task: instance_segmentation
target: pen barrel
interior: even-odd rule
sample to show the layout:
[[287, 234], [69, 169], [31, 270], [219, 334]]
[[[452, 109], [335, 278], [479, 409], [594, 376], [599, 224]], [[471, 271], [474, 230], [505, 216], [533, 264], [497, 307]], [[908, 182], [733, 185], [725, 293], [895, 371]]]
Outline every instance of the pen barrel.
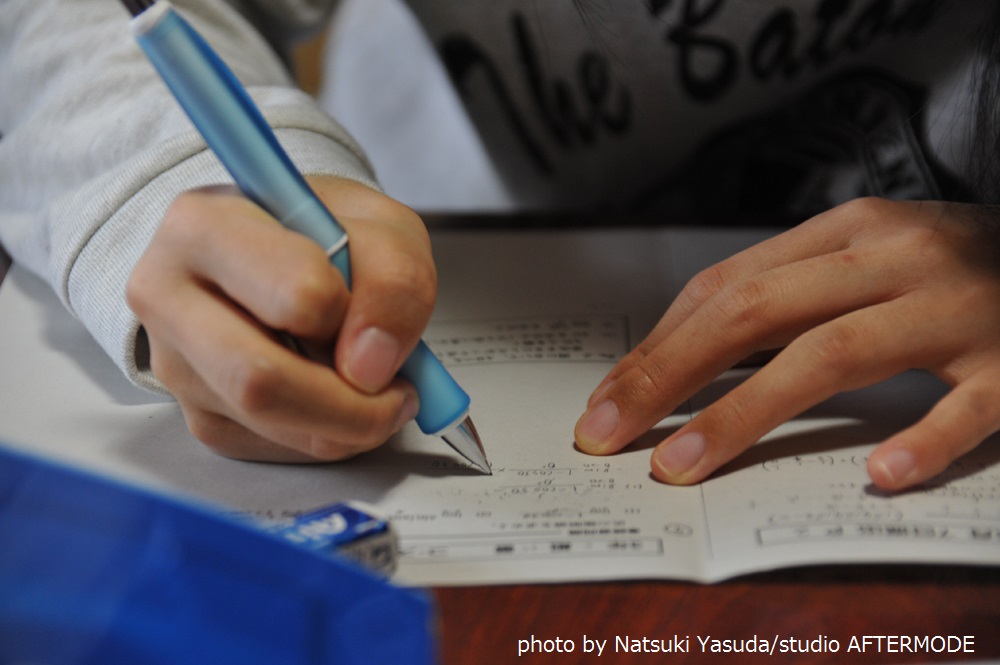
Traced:
[[[287, 227], [314, 240], [327, 250], [332, 264], [341, 272], [350, 289], [351, 271], [346, 234], [292, 163], [257, 107], [230, 70], [186, 21], [164, 0], [159, 0], [132, 20], [132, 29], [139, 44], [202, 136], [244, 193]], [[399, 375], [414, 385], [421, 400], [416, 422], [423, 432], [436, 435], [463, 421], [468, 412], [470, 399], [422, 340], [402, 367]]]
[[[132, 28], [138, 43], [213, 152], [231, 175], [243, 193], [291, 229], [311, 238], [327, 249], [341, 242], [346, 233], [321, 203], [281, 146], [261, 112], [232, 72], [203, 39], [168, 3], [161, 0], [132, 20]], [[298, 214], [303, 205], [312, 205], [321, 209], [321, 213]]]
[[[437, 435], [461, 422], [468, 413], [471, 400], [467, 393], [461, 388], [427, 344], [421, 340], [399, 370], [398, 375], [413, 385], [418, 393], [420, 404], [415, 420], [423, 433], [431, 435]], [[331, 264], [343, 272], [345, 265], [349, 273], [349, 251], [346, 246], [330, 256]]]

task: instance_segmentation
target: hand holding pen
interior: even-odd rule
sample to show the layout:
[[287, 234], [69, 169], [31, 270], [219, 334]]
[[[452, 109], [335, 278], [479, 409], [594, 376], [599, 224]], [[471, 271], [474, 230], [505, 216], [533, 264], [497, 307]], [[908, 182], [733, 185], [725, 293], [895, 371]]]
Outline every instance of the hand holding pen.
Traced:
[[[283, 228], [233, 187], [198, 190], [181, 195], [170, 208], [158, 232], [132, 274], [128, 296], [149, 337], [153, 372], [176, 398], [194, 435], [219, 453], [235, 458], [272, 461], [340, 460], [376, 447], [414, 416], [418, 397], [411, 384], [393, 378], [392, 366], [402, 361], [378, 346], [381, 331], [397, 340], [401, 354], [416, 342], [433, 303], [433, 269], [422, 225], [412, 212], [364, 186], [330, 177], [310, 181], [347, 227], [356, 246], [374, 246], [396, 266], [405, 266], [412, 279], [396, 280], [394, 274], [355, 260], [355, 292], [349, 293], [319, 245]], [[285, 329], [303, 341], [326, 347], [333, 358], [333, 339], [337, 339], [336, 371], [293, 352], [274, 332]]]
[[[413, 415], [424, 432], [438, 435], [479, 469], [490, 471], [481, 444], [467, 416], [469, 398], [416, 335], [428, 319], [433, 305], [434, 275], [426, 233], [413, 211], [365, 187], [332, 178], [315, 180], [312, 187], [298, 174], [247, 94], [221, 62], [167, 2], [124, 2], [134, 14], [133, 29], [141, 45], [207, 142], [250, 200], [218, 188], [180, 196], [130, 281], [129, 298], [149, 335], [153, 371], [175, 394], [195, 435], [224, 454], [257, 459], [338, 459], [376, 446]], [[337, 338], [334, 371], [292, 353], [281, 344], [274, 330], [286, 331], [311, 346]], [[295, 233], [274, 225], [275, 218]], [[397, 370], [405, 381], [391, 379]]]

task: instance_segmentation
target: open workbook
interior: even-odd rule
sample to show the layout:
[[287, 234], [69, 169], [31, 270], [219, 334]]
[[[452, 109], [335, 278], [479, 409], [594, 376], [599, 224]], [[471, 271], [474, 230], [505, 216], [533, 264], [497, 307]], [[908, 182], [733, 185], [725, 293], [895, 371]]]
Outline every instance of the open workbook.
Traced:
[[783, 426], [704, 483], [693, 487], [667, 487], [650, 478], [649, 457], [652, 446], [752, 370], [729, 372], [621, 454], [593, 458], [574, 449], [571, 432], [589, 394], [615, 362], [651, 328], [686, 280], [698, 269], [759, 238], [762, 233], [636, 228], [615, 230], [481, 231], [436, 230], [432, 235], [440, 280], [439, 306], [425, 338], [473, 398], [472, 413], [494, 468], [492, 478], [474, 471], [442, 443], [410, 426], [381, 449], [345, 463], [310, 466], [243, 463], [216, 457], [187, 434], [178, 406], [131, 388], [42, 284], [15, 265], [0, 288], [0, 441], [161, 490], [196, 497], [228, 512], [276, 521], [337, 501], [360, 498], [389, 516], [402, 541], [397, 581], [406, 586], [654, 578], [714, 581], [749, 572], [817, 563], [894, 562], [1000, 565], [1000, 443], [995, 438], [955, 464], [940, 480], [914, 491], [889, 496], [871, 486], [864, 463], [875, 443], [919, 417], [946, 389], [931, 376], [912, 372], [868, 389], [836, 397]]

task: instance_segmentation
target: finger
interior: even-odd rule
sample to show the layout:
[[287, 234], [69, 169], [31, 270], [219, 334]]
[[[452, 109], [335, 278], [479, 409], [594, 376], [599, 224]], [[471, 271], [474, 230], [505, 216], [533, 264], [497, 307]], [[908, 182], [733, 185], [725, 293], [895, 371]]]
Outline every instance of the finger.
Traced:
[[306, 463], [339, 461], [350, 458], [367, 451], [368, 447], [345, 444], [335, 440], [324, 438], [319, 432], [268, 428], [264, 435], [223, 414], [204, 410], [194, 405], [180, 402], [187, 426], [194, 436], [217, 454], [230, 458], [251, 461], [287, 463]]
[[919, 422], [893, 436], [876, 448], [868, 460], [868, 473], [875, 484], [886, 490], [900, 490], [930, 479], [944, 471], [949, 464], [974, 448], [991, 435], [1000, 430], [1000, 371], [982, 371], [956, 386], [935, 405]]
[[180, 403], [188, 429], [200, 441], [217, 454], [230, 458], [248, 461], [286, 463], [304, 463], [321, 461], [302, 452], [297, 448], [275, 443], [225, 416], [190, 405]]
[[198, 374], [187, 362], [183, 355], [151, 333], [148, 332], [151, 352], [151, 368], [154, 374], [174, 396], [180, 407], [188, 429], [197, 439], [218, 454], [231, 458], [252, 461], [287, 462], [307, 462], [313, 459], [299, 451], [276, 443], [257, 434], [222, 414], [224, 403], [207, 387]]
[[149, 333], [151, 353], [151, 368], [154, 374], [175, 397], [181, 409], [189, 431], [198, 439], [217, 453], [227, 457], [252, 461], [295, 462], [306, 462], [314, 459], [294, 448], [276, 443], [224, 415], [226, 404], [204, 382], [200, 376], [188, 363], [184, 356], [154, 335]]
[[587, 404], [593, 404], [607, 385], [637, 365], [706, 303], [728, 287], [771, 270], [809, 259], [846, 250], [850, 245], [856, 232], [855, 219], [839, 208], [835, 208], [736, 254], [729, 258], [702, 271], [689, 281], [648, 336], [618, 363], [595, 390]]
[[893, 270], [857, 252], [846, 250], [781, 266], [743, 280], [724, 289], [618, 378], [603, 387], [577, 426], [577, 444], [589, 453], [604, 454], [621, 449], [729, 367], [753, 352], [785, 345], [805, 331], [842, 314], [887, 299], [899, 286]]
[[[305, 430], [268, 426], [264, 424], [249, 427], [227, 415], [227, 405], [202, 380], [182, 356], [169, 347], [151, 340], [151, 346], [157, 350], [153, 357], [154, 372], [176, 397], [190, 432], [215, 452], [226, 457], [251, 461], [294, 463], [341, 460], [363, 452], [354, 446], [322, 438], [320, 430], [311, 428]], [[399, 427], [411, 418], [405, 414], [398, 423]]]
[[[373, 448], [383, 442], [417, 412], [417, 399], [413, 388], [400, 381], [375, 396], [359, 393], [328, 367], [308, 361], [277, 342], [257, 322], [223, 298], [190, 287], [175, 290], [178, 306], [188, 319], [160, 329], [167, 343], [183, 351], [187, 364], [198, 372], [199, 377], [224, 406], [208, 403], [209, 409], [219, 411], [262, 436], [320, 459], [343, 458], [345, 448], [355, 453]], [[211, 322], [202, 326], [188, 325], [187, 320]], [[288, 433], [304, 433], [308, 436], [293, 436]]]
[[[338, 188], [341, 205], [347, 208], [348, 214], [335, 211], [349, 235], [352, 270], [352, 297], [336, 349], [336, 368], [351, 384], [372, 395], [388, 385], [418, 341], [431, 316], [436, 296], [436, 275], [428, 235], [420, 218], [406, 207], [385, 197], [378, 198], [366, 208], [352, 203], [352, 197], [359, 194], [342, 186]], [[377, 194], [360, 185], [355, 185], [364, 197]]]
[[348, 294], [343, 279], [320, 247], [314, 241], [285, 229], [259, 207], [241, 196], [201, 190], [185, 194], [178, 198], [162, 228], [172, 257], [181, 257], [190, 271], [205, 282], [216, 286], [268, 327], [310, 340], [332, 340], [339, 328], [347, 306]]
[[659, 445], [652, 455], [653, 474], [659, 479], [674, 484], [687, 484], [700, 481], [720, 466], [734, 458], [772, 429], [837, 393], [871, 385], [912, 367], [919, 366], [924, 361], [925, 339], [937, 336], [943, 324], [922, 329], [921, 337], [915, 336], [907, 322], [919, 320], [921, 311], [917, 304], [898, 300], [848, 314], [801, 335], [770, 363], [742, 384], [704, 410], [689, 423]]

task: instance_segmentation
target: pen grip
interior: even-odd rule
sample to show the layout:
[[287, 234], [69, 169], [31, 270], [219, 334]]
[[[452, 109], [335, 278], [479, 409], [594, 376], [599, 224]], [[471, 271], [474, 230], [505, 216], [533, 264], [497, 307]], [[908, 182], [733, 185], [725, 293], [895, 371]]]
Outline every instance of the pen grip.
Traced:
[[[416, 388], [420, 401], [419, 410], [414, 420], [425, 434], [437, 435], [462, 421], [469, 410], [470, 398], [454, 379], [426, 343], [421, 340], [399, 370], [398, 375], [410, 383]], [[349, 265], [348, 248], [344, 248], [330, 257], [332, 264], [339, 269], [345, 264]]]
[[429, 434], [438, 434], [462, 421], [469, 410], [470, 402], [469, 396], [458, 384], [425, 342], [421, 340], [399, 370], [399, 375], [416, 387], [420, 398], [420, 407], [415, 419], [422, 432]]

